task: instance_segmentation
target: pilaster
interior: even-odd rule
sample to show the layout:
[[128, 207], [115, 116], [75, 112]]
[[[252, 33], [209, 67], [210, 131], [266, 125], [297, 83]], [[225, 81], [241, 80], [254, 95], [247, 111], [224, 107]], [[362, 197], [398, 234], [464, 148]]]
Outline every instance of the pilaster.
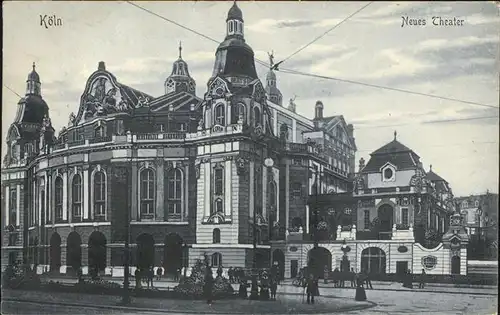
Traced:
[[89, 168], [85, 167], [83, 171], [83, 219], [89, 219], [89, 208], [90, 202], [89, 193], [91, 188], [89, 180]]
[[[16, 188], [16, 226], [20, 226], [20, 210], [21, 204], [20, 206], [21, 198], [21, 185], [17, 183]], [[24, 222], [25, 224], [27, 223], [25, 222]]]
[[140, 220], [140, 214], [137, 212], [139, 211], [137, 206], [138, 202], [138, 167], [137, 162], [132, 162], [132, 172], [131, 176], [132, 180], [131, 190], [132, 188], [131, 195], [130, 216], [132, 221], [136, 221]]
[[6, 218], [5, 223], [4, 225], [6, 226], [10, 224], [10, 187], [7, 185], [6, 184], [5, 191], [5, 203], [6, 207], [5, 216]]
[[255, 169], [255, 162], [250, 160], [249, 165], [249, 215], [252, 219], [254, 215], [254, 201], [255, 193], [254, 180], [255, 172], [254, 167]]
[[285, 162], [285, 205], [286, 231], [288, 231], [290, 222], [289, 218], [290, 202], [290, 163], [289, 159], [286, 159]]
[[231, 189], [232, 183], [232, 174], [231, 169], [232, 161], [230, 160], [226, 160], [228, 161], [225, 161], [224, 173], [225, 179], [224, 183], [225, 187], [224, 192], [225, 203], [224, 210], [226, 216], [231, 216], [232, 209], [231, 204], [231, 197], [232, 193]]
[[68, 183], [68, 173], [65, 171], [62, 178], [63, 180], [63, 208], [62, 219], [65, 220], [63, 221], [68, 220], [68, 188], [69, 190]]
[[156, 211], [155, 209], [156, 214], [155, 217], [157, 221], [163, 221], [164, 219], [164, 197], [165, 199], [164, 193], [165, 189], [164, 188], [165, 183], [164, 182], [165, 174], [164, 169], [164, 165], [163, 160], [159, 160], [155, 161], [156, 165], [156, 197], [157, 195], [156, 202]]

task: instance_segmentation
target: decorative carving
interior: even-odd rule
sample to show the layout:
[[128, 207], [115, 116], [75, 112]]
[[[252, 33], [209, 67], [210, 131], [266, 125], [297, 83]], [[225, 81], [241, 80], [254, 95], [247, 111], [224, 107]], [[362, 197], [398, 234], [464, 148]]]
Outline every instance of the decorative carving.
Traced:
[[213, 214], [207, 219], [207, 223], [216, 224], [221, 224], [225, 222], [225, 217], [224, 213], [220, 212], [218, 212]]
[[201, 158], [201, 163], [209, 163], [210, 161], [210, 159], [205, 157], [203, 158]]
[[127, 181], [128, 173], [128, 169], [125, 167], [116, 167], [114, 173], [116, 179], [120, 182], [125, 182]]
[[84, 108], [84, 117], [87, 118], [98, 116], [106, 115], [110, 113], [121, 112], [127, 112], [132, 108], [121, 94], [118, 88], [114, 86], [106, 77], [100, 77], [94, 81], [88, 94], [84, 95], [82, 99]]
[[164, 164], [164, 160], [162, 159], [155, 159], [154, 162], [155, 166], [158, 167], [162, 166]]
[[433, 256], [426, 256], [421, 259], [421, 261], [422, 265], [425, 269], [430, 270], [434, 269], [437, 264], [437, 257]]
[[200, 177], [200, 164], [196, 164], [195, 167], [195, 171], [196, 179], [199, 179]]
[[266, 96], [266, 94], [261, 82], [259, 82], [254, 85], [253, 94], [253, 96], [252, 94], [254, 100], [262, 104], [265, 104]]
[[217, 77], [212, 83], [207, 94], [215, 98], [222, 98], [225, 94], [228, 91], [224, 82], [221, 78]]
[[142, 96], [138, 98], [137, 108], [138, 106], [138, 108], [142, 107], [149, 106], [150, 99], [148, 97], [144, 97]]
[[263, 135], [263, 129], [261, 125], [257, 125], [254, 129], [254, 132], [257, 137], [259, 137]]
[[232, 156], [224, 156], [223, 159], [224, 161], [233, 160], [234, 157]]
[[212, 132], [217, 133], [222, 132], [224, 131], [224, 127], [220, 125], [214, 125], [212, 129]]
[[236, 161], [237, 170], [237, 174], [240, 175], [240, 176], [245, 174], [247, 161], [241, 157], [239, 157]]
[[200, 119], [198, 123], [198, 125], [197, 130], [199, 131], [203, 130], [204, 120], [202, 119]]
[[72, 111], [69, 116], [69, 121], [68, 126], [74, 126], [76, 122], [76, 117], [74, 113]]
[[173, 168], [173, 162], [171, 161], [164, 161], [164, 167], [165, 171], [167, 171]]

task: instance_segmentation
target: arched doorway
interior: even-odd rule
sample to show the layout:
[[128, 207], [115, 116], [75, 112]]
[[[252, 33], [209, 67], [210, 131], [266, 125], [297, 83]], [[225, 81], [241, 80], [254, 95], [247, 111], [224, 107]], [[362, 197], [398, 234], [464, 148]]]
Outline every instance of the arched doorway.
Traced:
[[452, 256], [451, 261], [451, 274], [454, 274], [459, 275], [460, 273], [460, 269], [461, 265], [460, 258], [459, 256]]
[[154, 256], [155, 252], [154, 245], [155, 244], [153, 236], [147, 233], [143, 233], [137, 237], [136, 241], [137, 245], [137, 253], [136, 257], [137, 267], [143, 270], [149, 270], [154, 264]]
[[308, 271], [312, 272], [316, 276], [320, 278], [324, 278], [324, 273], [325, 265], [330, 272], [332, 269], [332, 256], [329, 250], [325, 248], [321, 247], [317, 247], [312, 249], [308, 252]]
[[61, 239], [60, 235], [56, 232], [54, 232], [51, 237], [50, 240], [50, 271], [52, 272], [59, 273], [61, 265]]
[[379, 231], [381, 234], [381, 239], [389, 239], [392, 234], [393, 218], [393, 208], [390, 204], [385, 204], [378, 208], [378, 216], [380, 224], [379, 227]]
[[182, 247], [183, 243], [183, 239], [179, 235], [175, 233], [168, 234], [165, 239], [164, 258], [164, 263], [165, 272], [171, 274], [176, 274], [177, 270], [183, 268], [183, 257], [184, 255]]
[[370, 247], [363, 250], [361, 254], [361, 272], [367, 272], [373, 274], [385, 274], [386, 270], [386, 255], [384, 251], [379, 248], [375, 247]]
[[277, 249], [273, 251], [272, 258], [272, 263], [273, 267], [276, 263], [278, 267], [278, 273], [279, 279], [283, 280], [284, 278], [285, 260], [285, 256], [282, 250], [278, 249]]
[[66, 264], [70, 269], [69, 273], [77, 274], [76, 272], [81, 266], [81, 260], [82, 256], [81, 249], [81, 239], [80, 235], [76, 232], [72, 232], [68, 235], [67, 242], [67, 255]]
[[106, 242], [107, 244], [106, 238], [103, 233], [98, 231], [94, 231], [89, 237], [88, 248], [88, 255], [89, 273], [94, 272], [96, 276], [99, 271], [105, 270], [106, 266]]

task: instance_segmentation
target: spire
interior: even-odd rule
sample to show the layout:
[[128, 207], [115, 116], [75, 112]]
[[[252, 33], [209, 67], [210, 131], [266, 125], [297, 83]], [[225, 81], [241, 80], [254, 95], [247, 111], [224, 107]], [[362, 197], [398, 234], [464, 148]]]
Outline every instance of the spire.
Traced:
[[432, 171], [432, 164], [430, 164], [430, 171]]
[[179, 59], [182, 59], [182, 43], [180, 40], [179, 45]]
[[27, 82], [26, 95], [40, 95], [41, 93], [41, 87], [40, 78], [37, 72], [36, 71], [36, 65], [34, 61], [32, 65], [32, 70], [29, 74], [27, 78]]
[[398, 140], [397, 139], [397, 131], [394, 131], [394, 141]]

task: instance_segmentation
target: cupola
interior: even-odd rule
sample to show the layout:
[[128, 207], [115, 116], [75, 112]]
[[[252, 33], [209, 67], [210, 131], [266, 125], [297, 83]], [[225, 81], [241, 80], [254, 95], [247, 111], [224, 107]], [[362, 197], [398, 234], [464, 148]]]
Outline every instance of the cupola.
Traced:
[[32, 72], [30, 72], [28, 76], [27, 81], [26, 95], [36, 95], [40, 96], [41, 94], [41, 85], [40, 78], [38, 74], [35, 69], [36, 66], [34, 62], [32, 68], [33, 66]]
[[322, 102], [321, 101], [317, 101], [315, 107], [315, 119], [322, 119], [323, 117], [323, 111], [324, 107]]
[[173, 64], [171, 75], [166, 79], [165, 84], [165, 95], [174, 92], [186, 92], [195, 95], [196, 93], [196, 85], [194, 79], [191, 78], [189, 72], [188, 65], [182, 58], [182, 46], [179, 42], [179, 56], [177, 60]]

